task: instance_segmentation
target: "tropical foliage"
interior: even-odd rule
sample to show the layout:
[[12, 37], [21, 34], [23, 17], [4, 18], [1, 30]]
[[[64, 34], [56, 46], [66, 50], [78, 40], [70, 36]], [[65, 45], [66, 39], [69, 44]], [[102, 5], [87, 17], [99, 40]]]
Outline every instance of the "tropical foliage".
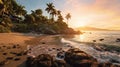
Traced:
[[[67, 23], [63, 21], [64, 19], [62, 15], [60, 10], [57, 10], [53, 4], [54, 3], [50, 3], [46, 4], [46, 8], [45, 11], [47, 11], [49, 15], [49, 19], [48, 17], [43, 15], [43, 13], [42, 9], [31, 10], [31, 14], [27, 14], [27, 10], [26, 12], [25, 7], [19, 4], [14, 0], [0, 0], [0, 32], [18, 32], [27, 33], [31, 32], [35, 33], [48, 34], [68, 34], [79, 33], [75, 31], [71, 28], [69, 28], [67, 24], [65, 24]], [[66, 17], [67, 20], [71, 18], [71, 16], [69, 13]]]
[[67, 19], [67, 23], [68, 25], [68, 20], [72, 18], [71, 17], [70, 13], [68, 13], [65, 18]]

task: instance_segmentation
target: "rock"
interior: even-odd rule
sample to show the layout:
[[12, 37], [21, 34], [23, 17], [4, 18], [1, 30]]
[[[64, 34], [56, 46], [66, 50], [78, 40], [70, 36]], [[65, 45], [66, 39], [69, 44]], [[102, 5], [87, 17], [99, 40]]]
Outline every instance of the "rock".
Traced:
[[98, 40], [103, 41], [105, 39], [100, 39]]
[[54, 50], [57, 48], [52, 48]]
[[110, 59], [110, 62], [116, 63], [120, 63], [120, 62], [114, 59]]
[[93, 42], [96, 42], [96, 40], [93, 40]]
[[55, 50], [60, 51], [62, 49], [57, 49]]
[[111, 63], [107, 62], [105, 63], [99, 63], [98, 67], [117, 67], [115, 66]]
[[64, 52], [58, 52], [57, 55], [58, 58], [64, 59], [64, 55], [65, 57]]
[[16, 55], [18, 53], [14, 52], [10, 52], [10, 54]]
[[16, 48], [18, 46], [14, 45], [13, 46], [12, 48]]
[[7, 47], [7, 49], [11, 49], [11, 47]]
[[12, 60], [14, 58], [12, 57], [7, 57], [6, 60]]
[[53, 66], [51, 67], [67, 67], [66, 62], [63, 60], [55, 60]]
[[7, 47], [5, 45], [2, 47]]
[[19, 47], [20, 45], [19, 44], [15, 45]]
[[23, 55], [27, 55], [28, 51], [26, 49], [24, 52], [23, 50]]
[[45, 44], [45, 42], [42, 42], [42, 44]]
[[104, 48], [100, 46], [95, 45], [94, 48], [95, 49], [99, 51], [104, 51]]
[[32, 67], [51, 67], [53, 62], [53, 57], [47, 54], [42, 54], [38, 56], [34, 59], [33, 58], [29, 58], [26, 62], [26, 63], [28, 66], [26, 67], [29, 67], [29, 65], [32, 65]]
[[13, 59], [15, 60], [13, 61], [18, 61], [22, 58], [17, 57]]
[[16, 56], [22, 56], [24, 54], [21, 52], [19, 53], [17, 53]]
[[0, 66], [2, 66], [8, 63], [8, 61], [6, 60], [2, 60], [4, 61], [0, 61]]
[[116, 42], [120, 42], [120, 38], [118, 38], [117, 37]]
[[48, 49], [48, 51], [52, 51], [52, 49]]
[[3, 55], [7, 55], [7, 53], [3, 53]]
[[71, 48], [73, 49], [69, 49], [65, 54], [65, 61], [74, 67], [81, 67], [79, 66], [84, 67], [91, 67], [93, 63], [97, 62], [97, 60], [91, 56], [82, 51], [77, 48]]
[[32, 57], [27, 57], [26, 63], [26, 67], [35, 67], [32, 65], [36, 65], [32, 63], [36, 63], [34, 62], [34, 58]]

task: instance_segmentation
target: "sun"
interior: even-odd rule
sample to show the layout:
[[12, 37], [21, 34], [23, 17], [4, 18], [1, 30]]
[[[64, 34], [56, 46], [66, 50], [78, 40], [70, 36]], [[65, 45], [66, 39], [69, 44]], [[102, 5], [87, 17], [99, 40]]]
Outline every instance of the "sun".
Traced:
[[70, 25], [75, 28], [80, 27], [84, 27], [88, 24], [84, 22], [74, 22], [76, 23], [71, 23]]
[[80, 23], [79, 26], [82, 27], [86, 26], [86, 24], [82, 23]]

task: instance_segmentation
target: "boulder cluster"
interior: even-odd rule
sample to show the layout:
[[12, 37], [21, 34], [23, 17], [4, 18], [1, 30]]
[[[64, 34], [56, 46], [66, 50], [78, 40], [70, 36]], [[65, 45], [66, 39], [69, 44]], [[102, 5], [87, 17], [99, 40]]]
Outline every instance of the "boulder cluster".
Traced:
[[69, 50], [65, 52], [64, 59], [59, 60], [52, 57], [51, 55], [47, 54], [42, 54], [34, 58], [32, 57], [28, 57], [26, 63], [26, 67], [120, 67], [119, 65], [115, 65], [111, 63], [108, 62], [104, 63], [100, 63], [97, 61], [98, 60], [94, 58], [90, 55], [89, 55], [86, 53], [77, 48], [73, 48], [69, 49]]

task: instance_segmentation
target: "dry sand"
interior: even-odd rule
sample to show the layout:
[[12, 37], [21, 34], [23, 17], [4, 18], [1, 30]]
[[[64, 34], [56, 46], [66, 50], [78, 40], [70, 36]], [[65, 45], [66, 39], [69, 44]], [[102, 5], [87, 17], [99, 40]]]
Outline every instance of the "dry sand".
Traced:
[[[47, 49], [47, 47], [51, 48], [53, 47], [57, 47], [55, 48], [61, 47], [61, 44], [58, 36], [54, 36], [50, 35], [52, 36], [48, 35], [50, 36], [46, 35], [38, 36], [26, 34], [16, 33], [0, 33], [0, 62], [6, 60], [6, 58], [10, 57], [14, 57], [12, 59], [8, 60], [7, 61], [5, 65], [1, 66], [0, 67], [25, 67], [24, 63], [26, 59], [27, 55], [18, 56], [15, 54], [13, 53], [16, 53], [25, 52], [23, 51], [27, 49], [27, 45], [31, 45], [35, 46], [37, 45], [41, 45], [46, 48], [43, 49]], [[17, 59], [20, 58], [20, 60], [15, 61], [16, 57]], [[44, 51], [42, 48], [41, 52]], [[17, 47], [14, 47], [15, 46]]]

